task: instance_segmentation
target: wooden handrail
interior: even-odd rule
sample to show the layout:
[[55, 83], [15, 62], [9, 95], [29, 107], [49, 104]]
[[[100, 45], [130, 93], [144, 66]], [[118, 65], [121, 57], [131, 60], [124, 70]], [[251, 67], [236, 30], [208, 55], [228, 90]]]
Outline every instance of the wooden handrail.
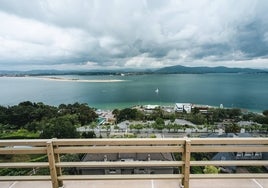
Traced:
[[[67, 180], [120, 179], [182, 179], [182, 183], [185, 188], [189, 188], [189, 181], [192, 179], [211, 179], [215, 178], [219, 179], [246, 178], [268, 178], [268, 174], [190, 174], [190, 168], [194, 166], [204, 166], [208, 165], [223, 166], [264, 166], [268, 165], [268, 160], [241, 160], [219, 161], [190, 161], [191, 153], [208, 152], [268, 152], [268, 138], [163, 138], [149, 139], [144, 139], [53, 139], [31, 140], [0, 140], [0, 154], [9, 154], [13, 155], [22, 154], [44, 154], [48, 156], [48, 162], [34, 162], [0, 163], [0, 168], [49, 168], [50, 172], [50, 176], [0, 176], [0, 181], [10, 181], [14, 180], [21, 181], [33, 180], [31, 181], [47, 180], [52, 181], [52, 188], [57, 188], [62, 185], [62, 181]], [[67, 153], [158, 153], [182, 153], [182, 161], [156, 161], [152, 160], [144, 161], [127, 161], [123, 162], [119, 161], [85, 162], [61, 162], [59, 156]], [[61, 175], [61, 168], [67, 168], [70, 167], [104, 168], [141, 167], [169, 167], [173, 168], [182, 167], [182, 174], [156, 174], [152, 175], [148, 174], [137, 175], [111, 175], [107, 176], [99, 175]]]
[[99, 168], [118, 167], [160, 167], [178, 167], [184, 165], [184, 162], [182, 161], [140, 161], [122, 162], [105, 162], [101, 161], [103, 162], [64, 162], [56, 163], [56, 166], [59, 167], [63, 168], [66, 167], [86, 167], [95, 168], [99, 167]]

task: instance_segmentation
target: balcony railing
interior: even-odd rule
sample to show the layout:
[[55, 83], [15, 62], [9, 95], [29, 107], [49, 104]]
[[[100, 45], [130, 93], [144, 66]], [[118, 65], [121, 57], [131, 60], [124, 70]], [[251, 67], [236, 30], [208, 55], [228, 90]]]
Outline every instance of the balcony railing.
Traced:
[[[42, 176], [38, 175], [16, 176], [0, 176], [0, 181], [41, 181], [46, 180], [52, 182], [52, 187], [57, 188], [62, 186], [65, 180], [96, 180], [151, 179], [177, 179], [186, 188], [188, 188], [190, 179], [245, 179], [249, 178], [268, 179], [268, 173], [220, 174], [190, 174], [190, 168], [194, 166], [202, 166], [211, 165], [224, 167], [225, 166], [268, 166], [268, 160], [237, 160], [205, 161], [190, 161], [191, 153], [232, 152], [236, 152], [240, 153], [247, 152], [258, 152], [256, 153], [268, 152], [268, 138], [221, 138], [217, 139], [203, 138], [183, 138], [179, 139], [167, 138], [162, 139], [61, 139], [39, 140], [0, 140], [0, 155], [37, 154], [43, 154], [48, 156], [48, 162], [16, 162], [0, 163], [0, 168], [32, 168], [36, 169], [45, 168], [49, 168], [50, 174]], [[68, 154], [76, 154], [78, 153], [98, 154], [113, 153], [180, 153], [182, 157], [182, 161], [155, 161], [151, 160], [143, 161], [119, 161], [111, 162], [107, 161], [91, 162], [64, 162], [60, 161], [61, 155]], [[162, 174], [108, 175], [62, 175], [62, 169], [67, 167], [90, 168], [108, 168], [139, 167], [143, 168], [150, 167], [164, 167], [181, 168], [180, 174]]]

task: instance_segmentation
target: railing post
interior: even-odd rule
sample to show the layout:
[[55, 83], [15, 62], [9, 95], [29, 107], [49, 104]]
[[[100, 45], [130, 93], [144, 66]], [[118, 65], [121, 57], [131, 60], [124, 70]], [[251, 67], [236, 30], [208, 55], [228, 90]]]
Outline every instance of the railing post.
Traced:
[[[55, 154], [54, 152], [54, 155], [55, 163], [59, 163], [60, 161], [60, 155], [59, 154]], [[56, 167], [57, 176], [61, 176], [62, 174], [62, 172], [61, 167]], [[62, 180], [58, 180], [59, 187], [63, 187], [63, 181]], [[53, 144], [53, 148], [58, 148], [58, 145], [54, 146]], [[56, 139], [58, 138], [54, 138], [52, 140]]]
[[49, 165], [50, 174], [51, 178], [52, 186], [54, 188], [59, 188], [60, 184], [61, 184], [58, 180], [58, 176], [56, 166], [56, 161], [54, 153], [53, 143], [51, 139], [50, 141], [47, 142], [47, 153]]
[[190, 170], [190, 165], [191, 149], [191, 140], [187, 138], [186, 139], [185, 141], [184, 152], [182, 156], [182, 160], [184, 161], [184, 165], [182, 167], [182, 172], [184, 176], [182, 180], [182, 184], [184, 188], [189, 188], [189, 184]]

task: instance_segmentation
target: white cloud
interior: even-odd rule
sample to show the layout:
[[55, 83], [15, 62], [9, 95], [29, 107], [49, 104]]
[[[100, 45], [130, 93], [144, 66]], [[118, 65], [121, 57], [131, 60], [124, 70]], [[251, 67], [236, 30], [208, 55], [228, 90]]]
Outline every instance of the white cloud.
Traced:
[[72, 58], [94, 47], [94, 39], [84, 31], [77, 29], [65, 29], [33, 20], [18, 17], [5, 14], [0, 12], [1, 27], [0, 32], [0, 38], [1, 42], [0, 51], [0, 59], [19, 61], [34, 60], [44, 60], [46, 59], [50, 60], [54, 58], [60, 59], [63, 58]]
[[142, 54], [142, 55], [134, 57], [131, 58], [126, 61], [125, 65], [126, 67], [135, 68], [144, 68], [148, 67], [153, 68], [159, 68], [164, 66], [164, 63], [162, 61], [155, 59], [157, 58], [148, 57], [148, 54]]
[[[23, 0], [19, 1], [13, 0], [0, 0], [0, 20], [1, 24], [0, 33], [0, 67], [7, 67], [12, 64], [27, 64], [33, 67], [40, 66], [44, 67], [59, 64], [59, 68], [76, 67], [89, 68], [86, 62], [94, 62], [93, 67], [128, 67], [151, 68], [177, 64], [198, 65], [198, 61], [205, 65], [219, 65], [223, 61], [229, 61], [234, 65], [240, 65], [239, 61], [234, 60], [251, 59], [247, 66], [254, 67], [262, 62], [262, 67], [268, 67], [264, 61], [254, 61], [254, 59], [263, 59], [268, 56], [268, 51], [263, 50], [268, 48], [267, 37], [268, 21], [268, 2], [255, 0], [202, 0], [198, 1], [192, 0], [100, 0]], [[258, 48], [249, 48], [249, 46], [261, 46]], [[261, 36], [259, 40], [256, 40], [256, 36]]]

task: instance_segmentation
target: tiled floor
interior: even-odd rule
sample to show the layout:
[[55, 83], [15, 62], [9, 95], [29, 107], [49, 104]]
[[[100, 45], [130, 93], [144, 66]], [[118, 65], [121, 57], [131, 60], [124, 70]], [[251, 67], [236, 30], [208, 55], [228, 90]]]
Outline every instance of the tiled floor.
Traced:
[[[95, 181], [64, 181], [64, 188], [180, 188], [180, 180], [104, 180], [100, 181], [99, 179]], [[228, 180], [215, 179], [211, 180], [190, 180], [190, 188], [268, 188], [268, 180], [262, 179], [258, 180], [254, 179], [246, 179], [236, 180], [232, 179]], [[0, 188], [51, 188], [51, 182], [47, 181], [28, 181], [24, 182], [0, 182]]]

